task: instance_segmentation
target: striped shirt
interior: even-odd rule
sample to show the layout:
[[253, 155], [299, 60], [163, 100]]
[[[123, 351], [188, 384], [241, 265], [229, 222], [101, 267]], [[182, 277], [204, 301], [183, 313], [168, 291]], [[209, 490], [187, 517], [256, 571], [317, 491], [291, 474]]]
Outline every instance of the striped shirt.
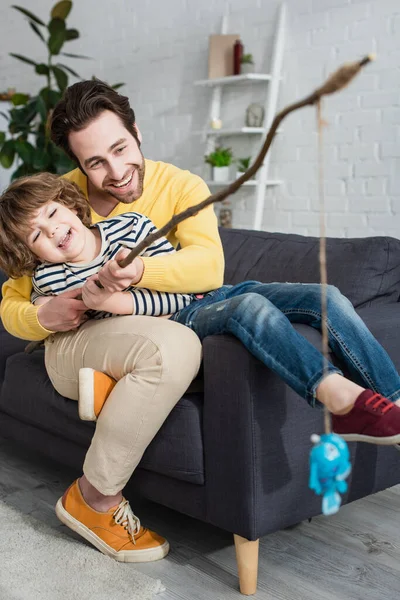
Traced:
[[[44, 262], [36, 268], [32, 279], [33, 285], [31, 299], [32, 303], [40, 296], [55, 295], [82, 287], [87, 279], [96, 273], [123, 248], [132, 249], [143, 239], [156, 230], [155, 226], [146, 216], [133, 212], [128, 212], [98, 223], [91, 226], [98, 228], [101, 238], [101, 249], [99, 255], [89, 263], [85, 264], [61, 263], [55, 264]], [[158, 316], [175, 313], [196, 300], [196, 294], [167, 293], [131, 286], [127, 289], [133, 296], [133, 314], [138, 315]], [[141, 256], [150, 257], [175, 252], [174, 248], [166, 238], [162, 237], [154, 242], [142, 252]], [[98, 319], [114, 316], [113, 314], [102, 311], [90, 310], [89, 314], [91, 318]]]

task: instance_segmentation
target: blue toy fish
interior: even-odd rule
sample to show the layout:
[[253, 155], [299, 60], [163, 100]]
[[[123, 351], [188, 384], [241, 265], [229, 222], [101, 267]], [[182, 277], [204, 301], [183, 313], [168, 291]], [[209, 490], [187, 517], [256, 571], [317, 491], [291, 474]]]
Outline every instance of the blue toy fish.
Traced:
[[338, 492], [342, 494], [347, 491], [348, 486], [345, 480], [351, 472], [350, 456], [347, 444], [341, 437], [333, 433], [320, 435], [313, 434], [310, 439], [315, 445], [312, 449], [310, 455], [310, 470], [309, 487], [317, 494], [323, 496], [322, 505], [322, 510], [323, 514], [328, 515], [334, 514], [339, 510], [341, 503], [341, 497]]

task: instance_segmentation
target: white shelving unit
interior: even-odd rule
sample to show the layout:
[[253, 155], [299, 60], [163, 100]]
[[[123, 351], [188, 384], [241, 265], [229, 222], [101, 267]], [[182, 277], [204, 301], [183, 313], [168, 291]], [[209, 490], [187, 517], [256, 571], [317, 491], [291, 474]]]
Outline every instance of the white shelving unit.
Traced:
[[[206, 153], [212, 152], [216, 146], [218, 138], [233, 136], [253, 136], [259, 150], [264, 142], [268, 130], [276, 113], [284, 47], [284, 37], [286, 10], [285, 4], [281, 4], [278, 15], [276, 32], [273, 49], [270, 73], [252, 73], [197, 81], [193, 84], [200, 86], [212, 87], [212, 95], [207, 126], [214, 119], [220, 119], [222, 103], [222, 94], [224, 86], [266, 85], [264, 127], [242, 127], [214, 130], [207, 127], [203, 131], [194, 133], [203, 135], [207, 146]], [[254, 193], [255, 202], [253, 224], [253, 229], [261, 229], [266, 190], [267, 186], [275, 186], [281, 184], [281, 180], [268, 180], [270, 156], [269, 152], [264, 162], [257, 174], [256, 179], [248, 181], [243, 185], [255, 188]], [[226, 15], [222, 22], [221, 34], [227, 34], [228, 24], [228, 16]], [[227, 183], [222, 184], [212, 181], [207, 181], [209, 187], [227, 185]]]

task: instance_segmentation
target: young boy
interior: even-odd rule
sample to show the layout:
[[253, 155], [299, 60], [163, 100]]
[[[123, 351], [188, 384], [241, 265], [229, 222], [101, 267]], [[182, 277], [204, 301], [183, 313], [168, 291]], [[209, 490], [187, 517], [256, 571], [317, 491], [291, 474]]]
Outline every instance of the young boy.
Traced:
[[[351, 304], [336, 288], [328, 286], [329, 343], [334, 352], [348, 367], [357, 383], [345, 379], [341, 371], [329, 363], [325, 372], [321, 354], [293, 328], [290, 321], [307, 323], [316, 328], [321, 327], [321, 316], [317, 309], [321, 286], [302, 284], [264, 284], [253, 281], [246, 281], [235, 286], [227, 285], [205, 294], [171, 294], [129, 286], [123, 291], [112, 292], [98, 287], [95, 282], [105, 264], [124, 254], [155, 229], [150, 220], [136, 213], [129, 213], [89, 226], [89, 208], [85, 198], [74, 184], [50, 174], [40, 174], [14, 182], [0, 199], [0, 265], [9, 276], [33, 275], [32, 303], [44, 303], [53, 295], [78, 288], [82, 288], [82, 298], [88, 309], [88, 318], [97, 319], [126, 314], [166, 316], [189, 327], [202, 339], [209, 335], [229, 333], [241, 340], [244, 346], [313, 406], [317, 400], [325, 404], [333, 414], [333, 430], [349, 441], [361, 441], [387, 445], [400, 443], [400, 378], [388, 356], [355, 312]], [[109, 376], [89, 369], [81, 369], [79, 406], [81, 417], [91, 420], [96, 419], [115, 383]], [[144, 249], [143, 256], [152, 256], [176, 251], [164, 237]], [[305, 299], [310, 305], [310, 311], [304, 311]], [[46, 359], [46, 367], [51, 373], [51, 365]], [[286, 291], [290, 286], [290, 304]], [[303, 308], [296, 311], [297, 301]]]
[[[170, 316], [196, 299], [194, 294], [175, 294], [130, 287], [126, 291], [111, 293], [99, 288], [95, 283], [98, 272], [105, 263], [116, 256], [121, 249], [133, 248], [138, 242], [156, 229], [150, 220], [138, 213], [127, 213], [91, 226], [89, 205], [77, 185], [47, 172], [27, 178], [23, 178], [12, 184], [1, 199], [0, 210], [0, 267], [11, 277], [16, 278], [26, 274], [33, 275], [31, 301], [37, 305], [47, 303], [53, 296], [82, 287], [82, 298], [88, 308], [87, 317], [93, 319], [101, 319], [117, 315], [128, 315]], [[79, 373], [79, 415], [84, 420], [96, 420], [104, 401], [115, 385], [115, 380], [90, 368], [82, 368]], [[164, 237], [145, 249], [141, 256], [152, 256], [165, 254], [176, 251]], [[127, 254], [126, 250], [119, 255], [120, 259]]]

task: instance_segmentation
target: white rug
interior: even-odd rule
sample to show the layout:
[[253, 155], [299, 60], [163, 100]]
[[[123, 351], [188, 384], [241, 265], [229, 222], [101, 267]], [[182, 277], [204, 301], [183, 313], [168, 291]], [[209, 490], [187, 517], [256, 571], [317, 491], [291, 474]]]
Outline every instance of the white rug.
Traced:
[[155, 580], [137, 571], [133, 564], [119, 563], [96, 550], [51, 528], [46, 524], [20, 512], [0, 501], [0, 600], [153, 600], [155, 595], [165, 589], [159, 580]]

